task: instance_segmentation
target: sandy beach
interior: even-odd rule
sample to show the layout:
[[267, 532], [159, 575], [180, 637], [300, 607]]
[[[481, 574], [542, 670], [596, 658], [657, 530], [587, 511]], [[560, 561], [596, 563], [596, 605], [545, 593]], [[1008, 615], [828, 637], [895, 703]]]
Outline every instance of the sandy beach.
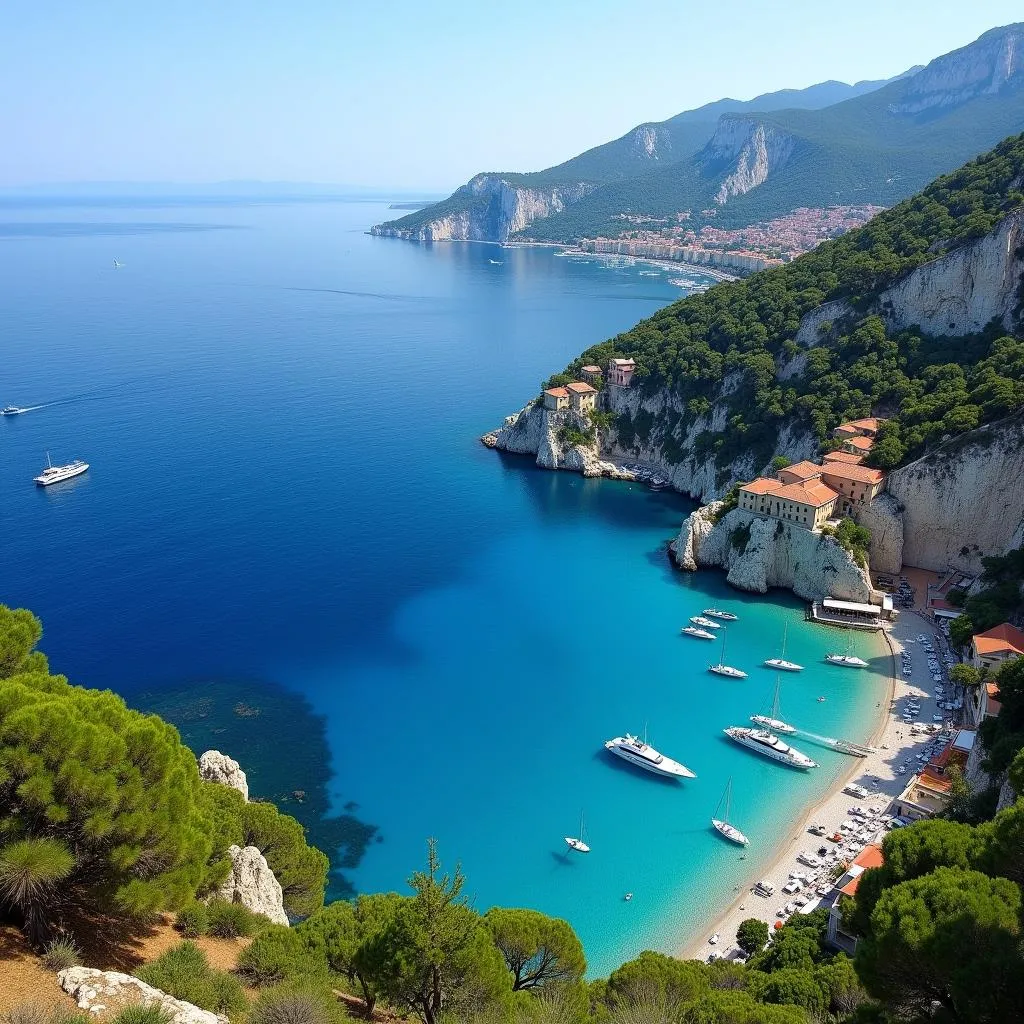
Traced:
[[[933, 716], [942, 713], [932, 695], [934, 684], [925, 651], [916, 638], [923, 634], [941, 659], [947, 650], [939, 644], [935, 628], [919, 613], [904, 610], [897, 621], [887, 627], [883, 634], [892, 653], [889, 702], [881, 701], [879, 721], [869, 743], [873, 751], [867, 758], [851, 757], [849, 767], [840, 773], [824, 798], [809, 808], [787, 832], [776, 857], [743, 887], [733, 904], [713, 920], [678, 953], [680, 957], [706, 959], [713, 954], [728, 957], [736, 952], [735, 935], [740, 922], [751, 917], [765, 920], [772, 930], [779, 910], [795, 897], [781, 892], [792, 871], [803, 871], [809, 876], [818, 875], [818, 882], [802, 888], [799, 895], [809, 898], [809, 909], [818, 904], [817, 884], [825, 883], [834, 864], [851, 859], [866, 842], [881, 841], [887, 831], [877, 818], [886, 813], [891, 801], [900, 794], [916, 770], [927, 761], [931, 738], [912, 733], [902, 714], [912, 693], [919, 698], [921, 711], [913, 721], [933, 725]], [[816, 855], [821, 846], [829, 849], [822, 868], [816, 871], [796, 861], [800, 852]], [[823, 824], [826, 836], [842, 831], [848, 838], [841, 845], [807, 831], [810, 827]], [[761, 878], [776, 888], [773, 896], [766, 899], [752, 892], [753, 883]], [[852, 782], [867, 789], [869, 796], [861, 798], [842, 792]], [[903, 650], [911, 652], [911, 676], [903, 675], [901, 657]], [[858, 805], [874, 815], [866, 819], [854, 817], [849, 811]], [[712, 946], [707, 939], [719, 933], [720, 941]], [[838, 667], [833, 671], [855, 671]], [[902, 765], [907, 773], [897, 774]]]

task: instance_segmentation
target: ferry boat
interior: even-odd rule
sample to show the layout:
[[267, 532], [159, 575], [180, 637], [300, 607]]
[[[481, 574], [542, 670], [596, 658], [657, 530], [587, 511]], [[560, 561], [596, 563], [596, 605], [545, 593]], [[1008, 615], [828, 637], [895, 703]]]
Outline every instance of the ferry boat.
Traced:
[[7, 416], [19, 415], [23, 411], [21, 408], [14, 406], [8, 406], [0, 410], [0, 415]]
[[709, 618], [699, 615], [695, 616], [692, 616], [689, 621], [693, 624], [700, 627], [711, 630], [717, 630], [722, 628], [720, 624]]
[[695, 774], [684, 765], [662, 754], [639, 738], [628, 733], [624, 736], [620, 736], [605, 742], [605, 750], [643, 769], [659, 775], [682, 778], [696, 778]]
[[715, 640], [715, 634], [705, 629], [692, 626], [688, 626], [681, 629], [681, 633], [686, 635], [708, 640]]
[[34, 482], [40, 486], [46, 486], [72, 478], [81, 474], [89, 469], [89, 464], [79, 459], [64, 466], [53, 466], [47, 452], [47, 466], [40, 475], [34, 478]]
[[761, 729], [733, 726], [725, 729], [724, 733], [731, 739], [745, 747], [768, 758], [795, 768], [806, 770], [819, 766], [815, 762], [799, 751], [782, 741], [778, 736], [766, 729]]
[[717, 619], [724, 621], [738, 621], [738, 616], [730, 612], [714, 608], [704, 609], [702, 614], [707, 617]]

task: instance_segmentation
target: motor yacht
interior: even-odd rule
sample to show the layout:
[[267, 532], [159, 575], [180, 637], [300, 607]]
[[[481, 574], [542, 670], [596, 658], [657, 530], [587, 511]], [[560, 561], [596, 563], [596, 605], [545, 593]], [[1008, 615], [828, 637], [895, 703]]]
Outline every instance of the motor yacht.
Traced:
[[86, 472], [89, 468], [89, 464], [79, 459], [64, 466], [53, 466], [47, 452], [47, 467], [33, 480], [37, 485], [45, 487], [71, 478]]
[[712, 618], [718, 619], [724, 621], [738, 621], [738, 616], [730, 612], [716, 608], [703, 609], [703, 615]]
[[695, 778], [696, 774], [682, 764], [662, 754], [642, 740], [626, 732], [625, 736], [615, 737], [604, 744], [606, 750], [638, 767], [659, 775], [681, 778]]
[[743, 746], [768, 758], [795, 768], [807, 770], [818, 766], [816, 762], [783, 741], [777, 735], [766, 729], [733, 726], [723, 730], [728, 737]]
[[711, 631], [694, 626], [688, 626], [681, 629], [682, 634], [698, 638], [709, 640], [715, 640], [715, 635]]

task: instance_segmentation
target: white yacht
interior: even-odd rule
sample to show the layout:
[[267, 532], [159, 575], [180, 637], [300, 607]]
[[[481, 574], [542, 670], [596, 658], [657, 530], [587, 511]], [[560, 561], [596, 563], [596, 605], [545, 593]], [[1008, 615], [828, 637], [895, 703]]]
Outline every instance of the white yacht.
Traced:
[[772, 705], [768, 714], [758, 714], [750, 717], [752, 722], [772, 732], [790, 735], [796, 733], [797, 729], [779, 718], [779, 702], [780, 680], [777, 674]]
[[47, 466], [40, 475], [34, 478], [34, 482], [40, 486], [46, 486], [66, 480], [81, 474], [89, 469], [89, 465], [80, 459], [63, 466], [53, 466], [47, 452]]
[[0, 410], [0, 415], [7, 416], [12, 416], [17, 415], [23, 412], [21, 408], [14, 406], [8, 406]]
[[711, 819], [713, 827], [725, 838], [739, 845], [745, 846], [749, 845], [749, 838], [728, 821], [731, 798], [731, 777], [722, 798], [719, 803], [719, 809], [723, 801], [725, 805], [725, 812], [721, 819], [715, 817]]
[[724, 629], [722, 635], [723, 641], [722, 646], [722, 650], [719, 663], [715, 665], [709, 665], [708, 670], [713, 673], [730, 678], [742, 679], [747, 677], [747, 673], [734, 667], [730, 666], [725, 663], [726, 633]]
[[712, 618], [718, 619], [724, 621], [737, 621], [738, 617], [733, 613], [715, 608], [703, 609], [703, 615]]
[[692, 616], [689, 621], [695, 625], [710, 630], [717, 630], [721, 628], [721, 624], [709, 618], [702, 616]]
[[684, 778], [696, 778], [695, 774], [684, 765], [662, 754], [639, 738], [628, 733], [624, 736], [615, 737], [604, 744], [606, 750], [630, 763], [659, 775]]
[[863, 668], [868, 667], [868, 663], [864, 660], [851, 654], [842, 654], [832, 653], [825, 656], [825, 661], [831, 664], [846, 667]]
[[775, 669], [779, 671], [785, 671], [796, 672], [803, 671], [803, 666], [787, 660], [785, 658], [786, 647], [788, 635], [788, 624], [787, 622], [784, 632], [781, 655], [780, 657], [767, 659], [763, 663], [764, 667]]
[[581, 811], [581, 819], [579, 837], [564, 837], [564, 840], [570, 850], [580, 853], [591, 853], [589, 845], [586, 844], [584, 837], [584, 821], [583, 814]]
[[817, 763], [783, 741], [776, 735], [768, 730], [733, 726], [723, 730], [727, 736], [741, 745], [764, 756], [795, 768], [806, 769], [817, 767]]
[[708, 640], [715, 640], [715, 634], [705, 629], [693, 626], [688, 626], [681, 629], [682, 634]]

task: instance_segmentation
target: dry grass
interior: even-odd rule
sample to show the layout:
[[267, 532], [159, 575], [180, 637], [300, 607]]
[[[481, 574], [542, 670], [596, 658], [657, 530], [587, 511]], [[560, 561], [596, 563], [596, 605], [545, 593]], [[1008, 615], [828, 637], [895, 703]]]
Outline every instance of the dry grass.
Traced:
[[[155, 959], [183, 939], [172, 925], [173, 917], [166, 916], [151, 924], [129, 926], [120, 920], [95, 917], [75, 922], [74, 936], [83, 953], [82, 964], [100, 969], [133, 973], [140, 965]], [[55, 972], [46, 967], [39, 956], [28, 945], [18, 928], [0, 925], [0, 1017], [21, 1003], [34, 1002], [74, 1009], [74, 1001], [60, 989]], [[221, 939], [203, 936], [193, 940], [206, 954], [212, 967], [230, 972], [236, 965], [239, 954], [251, 940], [247, 938]]]

